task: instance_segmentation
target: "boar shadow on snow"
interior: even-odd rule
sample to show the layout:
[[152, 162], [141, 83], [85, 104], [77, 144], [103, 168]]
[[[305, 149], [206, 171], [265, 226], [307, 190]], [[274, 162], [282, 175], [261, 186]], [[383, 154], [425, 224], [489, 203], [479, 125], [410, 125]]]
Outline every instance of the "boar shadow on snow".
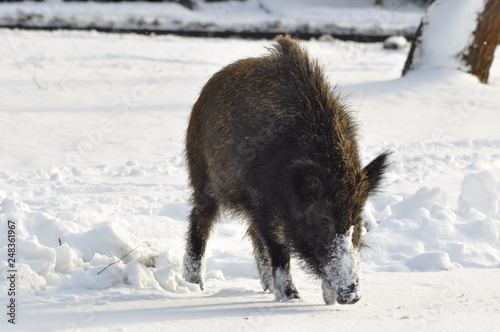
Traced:
[[290, 256], [299, 257], [310, 272], [321, 279], [324, 299], [327, 304], [353, 304], [361, 297], [359, 281], [361, 236], [362, 226], [361, 213], [368, 196], [378, 188], [388, 163], [388, 154], [384, 152], [362, 169], [356, 140], [356, 125], [346, 107], [332, 91], [320, 67], [295, 40], [288, 36], [278, 36], [266, 56], [240, 60], [227, 66], [212, 76], [203, 88], [192, 110], [186, 137], [186, 153], [193, 207], [189, 217], [189, 226], [184, 264], [184, 278], [204, 289], [204, 254], [207, 242], [219, 211], [223, 209], [241, 213], [248, 221], [248, 234], [254, 246], [254, 253], [263, 289], [273, 292], [277, 301], [300, 298], [290, 274]]

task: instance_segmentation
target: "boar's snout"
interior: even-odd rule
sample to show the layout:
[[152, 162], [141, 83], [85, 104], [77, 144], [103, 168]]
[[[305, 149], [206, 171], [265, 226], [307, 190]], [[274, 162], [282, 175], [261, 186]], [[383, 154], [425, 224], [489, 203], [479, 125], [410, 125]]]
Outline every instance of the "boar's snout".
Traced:
[[359, 248], [352, 243], [352, 239], [354, 227], [352, 225], [349, 230], [343, 235], [336, 236], [333, 244], [332, 257], [331, 261], [324, 267], [323, 290], [323, 296], [326, 303], [331, 304], [337, 303], [342, 304], [353, 304], [359, 301], [361, 297], [361, 292], [359, 282], [360, 258]]
[[331, 305], [337, 303], [342, 305], [347, 304], [354, 304], [358, 302], [361, 298], [361, 292], [359, 287], [357, 283], [354, 283], [349, 286], [345, 288], [339, 288], [336, 292], [334, 287], [328, 281], [324, 281], [322, 286], [323, 290], [323, 297], [326, 304]]
[[337, 302], [342, 305], [347, 304], [353, 304], [357, 303], [360, 299], [360, 297], [355, 297], [354, 299], [346, 298], [339, 298], [341, 297], [337, 298]]
[[345, 304], [354, 304], [358, 302], [360, 300], [361, 296], [356, 285], [357, 284], [351, 284], [348, 288], [344, 290], [340, 289], [337, 293], [337, 303], [344, 305]]

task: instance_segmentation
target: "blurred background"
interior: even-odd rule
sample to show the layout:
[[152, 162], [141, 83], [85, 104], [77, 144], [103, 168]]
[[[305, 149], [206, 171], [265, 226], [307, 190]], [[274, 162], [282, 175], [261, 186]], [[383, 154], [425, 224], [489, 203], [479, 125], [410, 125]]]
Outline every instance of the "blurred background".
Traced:
[[278, 33], [291, 33], [298, 37], [306, 39], [328, 34], [341, 39], [365, 41], [381, 41], [382, 37], [397, 34], [409, 37], [413, 35], [430, 0], [291, 0], [255, 0], [233, 1], [192, 0], [110, 1], [51, 0], [37, 1], [1, 1], [0, 26], [7, 27], [55, 29], [59, 28], [74, 29], [95, 29], [99, 31], [132, 31], [138, 33], [174, 33], [193, 36], [235, 36], [250, 38], [271, 38]]

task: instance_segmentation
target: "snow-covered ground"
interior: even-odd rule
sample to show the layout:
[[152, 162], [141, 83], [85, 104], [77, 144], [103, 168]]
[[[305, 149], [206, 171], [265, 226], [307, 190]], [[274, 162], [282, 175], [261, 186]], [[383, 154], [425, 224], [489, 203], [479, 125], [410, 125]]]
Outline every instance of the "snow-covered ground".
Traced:
[[0, 3], [0, 26], [55, 27], [127, 29], [174, 30], [194, 31], [273, 32], [290, 32], [380, 35], [402, 34], [409, 35], [414, 33], [420, 21], [424, 8], [411, 3], [407, 0], [386, 1], [385, 7], [375, 6], [373, 0], [262, 0], [232, 1], [208, 3], [200, 2], [195, 10], [190, 10], [176, 3], [146, 3], [131, 2], [111, 3], [89, 2], [73, 2], [69, 3], [58, 0], [47, 0], [43, 2]]
[[[361, 301], [352, 306], [324, 306], [318, 281], [301, 271], [296, 263], [292, 272], [303, 299], [286, 303], [273, 302], [273, 296], [261, 290], [244, 224], [224, 215], [214, 233], [207, 251], [207, 284], [204, 292], [183, 281], [180, 275], [189, 195], [183, 158], [183, 138], [190, 109], [205, 81], [218, 69], [236, 59], [264, 54], [271, 42], [107, 34], [91, 32], [33, 32], [0, 30], [0, 231], [2, 331], [101, 331], [198, 330], [209, 331], [288, 330], [427, 331], [491, 331], [500, 327], [500, 135], [498, 131], [500, 96], [500, 61], [498, 55], [491, 69], [490, 85], [480, 85], [474, 77], [447, 69], [427, 68], [399, 77], [408, 50], [384, 50], [381, 44], [360, 44], [327, 39], [303, 42], [313, 56], [319, 58], [332, 84], [338, 84], [360, 123], [362, 157], [366, 163], [383, 150], [393, 151], [391, 168], [381, 194], [370, 199], [364, 213], [368, 231], [364, 238], [369, 246], [363, 253]], [[8, 235], [9, 220], [15, 222], [16, 244], [16, 326], [8, 324]]]

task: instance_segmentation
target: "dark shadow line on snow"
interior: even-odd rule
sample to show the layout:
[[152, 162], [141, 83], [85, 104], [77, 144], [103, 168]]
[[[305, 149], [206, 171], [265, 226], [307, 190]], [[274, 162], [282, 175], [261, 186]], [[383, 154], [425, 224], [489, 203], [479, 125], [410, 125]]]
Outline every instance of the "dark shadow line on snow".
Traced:
[[[107, 310], [101, 306], [97, 306], [97, 310], [90, 308], [84, 311], [78, 310], [73, 313], [51, 312], [39, 312], [32, 314], [25, 314], [23, 327], [27, 328], [31, 326], [37, 328], [54, 327], [54, 321], [58, 321], [62, 327], [70, 325], [84, 328], [112, 326], [119, 324], [135, 324], [145, 322], [159, 322], [195, 320], [218, 318], [241, 317], [243, 323], [246, 318], [274, 315], [282, 315], [287, 314], [291, 315], [316, 313], [320, 311], [329, 310], [333, 312], [336, 306], [328, 306], [320, 304], [312, 304], [292, 302], [286, 303], [269, 301], [265, 301], [233, 302], [184, 305], [162, 308], [161, 307], [140, 309], [136, 308]], [[172, 302], [165, 302], [168, 307]]]
[[[394, 34], [375, 35], [371, 35], [360, 33], [336, 33], [314, 32], [290, 31], [232, 31], [228, 30], [222, 31], [192, 30], [169, 30], [149, 28], [140, 29], [138, 28], [118, 28], [98, 26], [79, 27], [69, 26], [53, 26], [49, 25], [37, 26], [33, 26], [18, 24], [1, 24], [0, 28], [27, 30], [42, 30], [49, 31], [64, 30], [87, 31], [93, 31], [109, 33], [131, 33], [145, 35], [166, 35], [166, 34], [190, 37], [240, 38], [243, 39], [274, 39], [277, 35], [284, 34], [290, 34], [298, 39], [308, 40], [312, 38], [319, 38], [324, 35], [329, 35], [337, 39], [345, 41], [352, 41], [366, 43], [382, 42]], [[413, 35], [404, 35], [408, 40], [412, 39]]]

